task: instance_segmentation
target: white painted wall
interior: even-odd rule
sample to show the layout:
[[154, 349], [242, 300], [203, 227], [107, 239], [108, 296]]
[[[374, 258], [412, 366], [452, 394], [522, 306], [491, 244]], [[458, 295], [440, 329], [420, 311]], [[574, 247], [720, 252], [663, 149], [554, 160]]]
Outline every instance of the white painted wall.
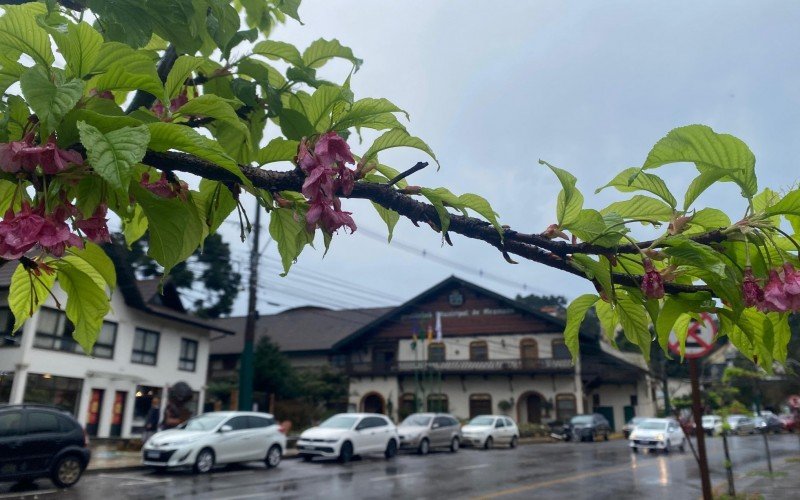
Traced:
[[[552, 341], [557, 339], [563, 340], [563, 333], [536, 333], [534, 334], [522, 334], [495, 336], [468, 336], [450, 337], [444, 336], [442, 341], [445, 345], [446, 353], [446, 360], [469, 360], [469, 344], [474, 341], [487, 341], [489, 359], [520, 359], [520, 341], [525, 338], [531, 338], [537, 341], [539, 358], [552, 358]], [[398, 361], [427, 360], [427, 342], [417, 342], [416, 352], [411, 346], [412, 338], [398, 340]]]
[[[0, 348], [0, 370], [15, 372], [10, 403], [22, 403], [27, 374], [33, 373], [82, 379], [84, 381], [79, 405], [78, 420], [85, 425], [92, 388], [105, 389], [98, 433], [99, 437], [108, 437], [115, 391], [127, 391], [122, 436], [130, 438], [136, 386], [143, 385], [161, 387], [183, 381], [200, 393], [200, 410], [202, 410], [209, 352], [209, 334], [207, 330], [147, 314], [130, 308], [125, 304], [121, 293], [117, 291], [112, 296], [112, 310], [105, 319], [118, 324], [113, 359], [92, 358], [83, 354], [76, 354], [32, 347], [39, 318], [38, 312], [25, 323], [20, 347]], [[134, 334], [137, 327], [160, 332], [157, 361], [155, 366], [131, 363], [131, 358]], [[195, 371], [178, 370], [181, 338], [198, 341], [197, 361]], [[65, 294], [56, 286], [53, 291], [63, 305], [66, 299]], [[48, 297], [43, 306], [56, 309], [53, 297]]]

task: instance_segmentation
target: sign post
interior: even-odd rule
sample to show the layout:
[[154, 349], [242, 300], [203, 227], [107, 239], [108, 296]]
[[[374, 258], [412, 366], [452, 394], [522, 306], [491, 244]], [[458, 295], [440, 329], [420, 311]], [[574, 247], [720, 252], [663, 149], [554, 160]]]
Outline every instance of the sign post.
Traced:
[[[709, 314], [702, 313], [703, 324], [694, 320], [690, 325], [687, 332], [684, 357], [688, 359], [692, 394], [692, 407], [697, 443], [698, 463], [704, 500], [712, 500], [712, 494], [705, 443], [705, 436], [702, 424], [702, 408], [700, 396], [698, 365], [697, 359], [707, 354], [711, 351], [716, 333], [716, 326]], [[670, 338], [669, 347], [675, 354], [680, 355], [680, 343], [673, 332]]]

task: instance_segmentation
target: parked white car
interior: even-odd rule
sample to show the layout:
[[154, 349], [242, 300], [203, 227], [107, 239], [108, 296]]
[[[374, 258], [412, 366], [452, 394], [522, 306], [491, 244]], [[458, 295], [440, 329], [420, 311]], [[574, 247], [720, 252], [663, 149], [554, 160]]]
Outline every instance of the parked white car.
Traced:
[[727, 422], [730, 427], [730, 433], [741, 435], [748, 434], [753, 434], [755, 431], [755, 423], [751, 417], [744, 415], [731, 415], [727, 417]]
[[266, 413], [230, 411], [206, 413], [190, 419], [178, 428], [162, 431], [155, 434], [145, 443], [142, 449], [143, 464], [157, 468], [192, 467], [196, 473], [207, 473], [216, 465], [252, 461], [263, 461], [269, 469], [280, 464], [283, 452], [286, 448], [286, 437], [272, 415]]
[[304, 431], [299, 438], [297, 444], [298, 453], [303, 460], [309, 461], [316, 456], [339, 459], [343, 463], [348, 462], [353, 456], [374, 453], [383, 453], [387, 459], [393, 458], [397, 453], [399, 442], [399, 437], [395, 426], [385, 415], [370, 413], [343, 413], [331, 417], [317, 426]]
[[513, 448], [517, 446], [519, 439], [519, 431], [517, 425], [512, 419], [506, 416], [496, 415], [482, 415], [474, 418], [466, 425], [462, 427], [462, 436], [463, 444], [490, 449], [496, 444], [506, 444]]
[[631, 434], [629, 440], [629, 446], [634, 453], [641, 449], [661, 450], [667, 453], [675, 447], [679, 448], [681, 452], [685, 451], [686, 442], [686, 438], [683, 431], [677, 421], [673, 419], [655, 418], [644, 420], [638, 424]]
[[713, 415], [706, 415], [702, 417], [702, 423], [703, 431], [708, 435], [713, 437], [722, 433], [723, 429], [723, 421], [721, 416]]

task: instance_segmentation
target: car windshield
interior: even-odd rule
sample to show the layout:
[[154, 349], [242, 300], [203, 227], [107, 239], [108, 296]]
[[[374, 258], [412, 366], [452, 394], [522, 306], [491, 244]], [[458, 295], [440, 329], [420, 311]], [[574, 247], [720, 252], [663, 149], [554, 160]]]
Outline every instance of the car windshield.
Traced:
[[494, 424], [494, 418], [487, 416], [483, 416], [479, 417], [474, 417], [469, 423], [469, 425], [482, 426], [488, 426]]
[[199, 431], [206, 431], [214, 429], [218, 425], [227, 417], [222, 415], [206, 414], [208, 415], [202, 415], [189, 419], [183, 428], [184, 430]]
[[572, 418], [570, 422], [573, 424], [579, 424], [583, 425], [588, 424], [592, 424], [593, 422], [593, 417], [590, 415], [580, 415]]
[[422, 426], [427, 427], [430, 423], [432, 417], [428, 416], [420, 415], [410, 415], [403, 421], [401, 425], [408, 426]]
[[663, 430], [666, 426], [666, 422], [654, 421], [644, 421], [637, 425], [637, 429], [650, 430]]
[[631, 419], [629, 423], [633, 425], [637, 425], [646, 419], [645, 417], [635, 417]]
[[318, 426], [321, 428], [348, 429], [353, 427], [358, 418], [354, 416], [338, 415], [330, 418], [323, 422]]

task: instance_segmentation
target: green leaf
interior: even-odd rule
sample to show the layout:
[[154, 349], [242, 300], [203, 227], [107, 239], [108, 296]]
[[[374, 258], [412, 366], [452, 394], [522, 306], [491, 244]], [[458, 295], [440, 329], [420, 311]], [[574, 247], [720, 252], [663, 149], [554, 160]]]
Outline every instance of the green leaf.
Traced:
[[697, 226], [709, 231], [727, 227], [731, 225], [730, 218], [725, 213], [720, 210], [712, 208], [705, 208], [698, 211], [694, 214], [689, 222], [690, 225]]
[[639, 346], [646, 360], [649, 361], [650, 355], [651, 335], [649, 329], [649, 322], [647, 313], [643, 305], [634, 301], [630, 296], [624, 293], [617, 294], [617, 310], [624, 333], [627, 339], [634, 344]]
[[577, 361], [579, 354], [579, 334], [581, 325], [589, 308], [598, 301], [600, 297], [594, 294], [585, 294], [578, 297], [571, 302], [567, 309], [567, 319], [564, 332], [565, 342], [572, 356], [573, 365]]
[[312, 68], [318, 68], [322, 66], [329, 60], [333, 58], [342, 58], [350, 61], [353, 65], [356, 72], [363, 62], [361, 59], [356, 58], [350, 48], [342, 46], [337, 39], [327, 40], [320, 38], [312, 43], [303, 53], [302, 58], [303, 65]]
[[680, 302], [671, 296], [667, 296], [665, 300], [657, 321], [655, 327], [659, 344], [664, 352], [668, 352], [668, 348], [669, 338], [676, 321], [680, 315], [684, 313], [686, 309], [685, 304]]
[[598, 262], [589, 256], [584, 254], [573, 254], [573, 260], [586, 275], [589, 280], [596, 280], [608, 297], [612, 296], [613, 290], [610, 267], [607, 258], [601, 256]]
[[186, 116], [206, 117], [215, 119], [230, 126], [240, 133], [249, 140], [249, 132], [246, 125], [241, 121], [234, 108], [229, 101], [213, 94], [206, 94], [194, 98], [190, 100], [175, 112], [181, 115]]
[[84, 108], [78, 107], [70, 111], [64, 118], [58, 130], [58, 144], [63, 147], [68, 147], [80, 141], [79, 131], [77, 125], [81, 121], [96, 128], [103, 134], [126, 127], [139, 127], [143, 122], [128, 115], [105, 115]]
[[107, 42], [101, 47], [92, 73], [100, 75], [89, 85], [100, 91], [109, 90], [113, 91], [120, 90], [124, 91], [143, 90], [160, 99], [164, 99], [164, 86], [159, 77], [156, 70], [157, 55], [153, 52], [140, 50], [135, 50], [124, 44], [116, 42]]
[[98, 18], [102, 20], [105, 37], [109, 40], [117, 42], [122, 42], [134, 48], [143, 47], [150, 41], [153, 29], [153, 18], [147, 8], [147, 2], [140, 0], [89, 0], [85, 3]]
[[365, 165], [370, 161], [376, 159], [378, 153], [387, 149], [398, 147], [409, 147], [418, 149], [426, 153], [436, 161], [437, 165], [440, 165], [433, 152], [425, 142], [418, 138], [410, 135], [403, 129], [391, 129], [376, 139], [367, 152], [363, 155], [362, 161]]
[[150, 133], [145, 124], [134, 128], [126, 127], [104, 134], [94, 127], [84, 122], [79, 122], [78, 127], [82, 144], [86, 147], [89, 162], [97, 173], [112, 187], [121, 191], [127, 191], [131, 180], [133, 166], [141, 161], [146, 152], [150, 137]]
[[684, 210], [687, 210], [691, 206], [698, 196], [704, 192], [709, 187], [727, 175], [727, 171], [723, 169], [712, 168], [703, 172], [694, 179], [690, 184], [685, 194], [684, 206]]
[[298, 9], [302, 0], [279, 0], [277, 6], [279, 10], [288, 16], [298, 21], [301, 25], [303, 24], [299, 16]]
[[148, 228], [148, 220], [139, 204], [134, 205], [133, 213], [127, 218], [123, 218], [123, 233], [125, 237], [126, 244], [130, 248], [133, 243], [143, 237]]
[[260, 149], [257, 158], [258, 165], [265, 165], [270, 163], [286, 161], [292, 162], [297, 154], [297, 150], [299, 145], [298, 141], [275, 138], [269, 142], [266, 146]]
[[42, 273], [39, 278], [29, 273], [22, 264], [18, 264], [12, 276], [8, 294], [8, 305], [14, 317], [15, 321], [12, 331], [16, 332], [22, 327], [23, 323], [37, 311], [48, 296], [49, 291], [53, 286], [55, 279], [55, 274]]
[[369, 128], [380, 130], [391, 128], [404, 128], [396, 118], [394, 113], [405, 113], [407, 120], [409, 114], [386, 99], [365, 98], [355, 102], [345, 114], [339, 118], [333, 127], [336, 130], [343, 131], [353, 127]]
[[725, 264], [720, 258], [718, 252], [707, 246], [690, 240], [684, 240], [663, 249], [664, 253], [673, 258], [673, 263], [680, 265], [688, 265], [703, 269], [715, 274], [720, 277], [725, 277]]
[[[398, 176], [400, 173], [399, 171], [391, 167], [377, 163], [374, 163], [375, 170], [376, 170], [388, 179], [392, 179]], [[402, 189], [407, 187], [409, 182], [404, 178], [395, 183], [396, 186]]]
[[188, 203], [178, 198], [163, 198], [153, 194], [141, 187], [136, 183], [131, 183], [131, 190], [137, 202], [141, 207], [148, 220], [149, 238], [148, 255], [164, 268], [164, 277], [168, 274], [172, 267], [185, 260], [200, 246], [204, 229], [203, 221], [198, 213], [194, 203]]
[[330, 117], [331, 111], [336, 104], [342, 102], [348, 102], [347, 94], [342, 88], [332, 85], [321, 85], [313, 94], [309, 100], [306, 107], [305, 112], [307, 118], [316, 131], [321, 133], [329, 130], [331, 123]]
[[463, 206], [472, 210], [484, 217], [488, 221], [489, 221], [498, 232], [503, 240], [504, 231], [497, 218], [497, 213], [492, 208], [487, 200], [477, 194], [467, 193], [459, 196], [459, 201]]
[[251, 58], [246, 58], [238, 62], [238, 71], [240, 75], [242, 74], [250, 76], [256, 80], [260, 84], [264, 87], [268, 85], [276, 89], [283, 87], [287, 81], [279, 71], [265, 62]]
[[315, 134], [315, 129], [304, 114], [294, 109], [284, 108], [279, 115], [279, 125], [284, 136], [288, 139], [298, 141], [303, 138]]
[[45, 137], [49, 135], [56, 128], [67, 112], [71, 110], [81, 98], [83, 91], [83, 85], [82, 81], [75, 79], [58, 84], [52, 82], [46, 70], [39, 66], [35, 66], [23, 74], [20, 80], [21, 90], [26, 100], [38, 117]]
[[28, 69], [17, 62], [2, 55], [0, 55], [0, 93], [5, 93], [9, 87], [18, 81], [23, 73]]
[[271, 40], [266, 40], [256, 44], [253, 48], [253, 54], [261, 55], [273, 60], [283, 60], [295, 66], [304, 66], [303, 58], [297, 48], [289, 43]]
[[600, 211], [603, 215], [615, 213], [625, 219], [629, 218], [646, 219], [660, 221], [669, 221], [673, 215], [673, 208], [662, 201], [654, 198], [642, 195], [634, 195], [631, 199], [613, 203]]
[[616, 330], [619, 323], [617, 315], [610, 303], [601, 300], [596, 302], [595, 307], [596, 314], [607, 339], [612, 346], [617, 347], [615, 338], [616, 334]]
[[199, 2], [197, 6], [199, 12], [195, 12], [194, 0], [149, 0], [147, 4], [148, 15], [152, 23], [154, 32], [163, 39], [173, 44], [178, 54], [193, 54], [199, 50], [203, 44], [203, 36], [206, 31], [207, 12], [208, 10], [207, 1]]
[[400, 215], [396, 212], [390, 209], [388, 209], [372, 201], [372, 204], [379, 215], [383, 221], [387, 224], [388, 234], [388, 243], [392, 243], [391, 242], [393, 235], [393, 230], [400, 218]]
[[688, 333], [689, 324], [694, 320], [690, 314], [682, 313], [677, 318], [674, 323], [673, 330], [676, 334], [679, 344], [679, 351], [682, 359], [685, 354], [685, 344]]
[[[54, 59], [48, 34], [36, 21], [36, 16], [43, 15], [47, 12], [45, 5], [40, 3], [30, 3], [18, 6], [3, 5], [4, 12], [0, 20], [0, 47], [3, 47], [12, 54], [24, 53], [32, 57], [37, 63], [47, 67], [52, 66]], [[6, 53], [10, 57], [17, 58]]]
[[150, 140], [149, 149], [160, 152], [165, 152], [172, 149], [191, 154], [214, 163], [235, 175], [246, 185], [251, 186], [250, 182], [244, 175], [236, 162], [226, 153], [222, 149], [217, 142], [203, 136], [191, 128], [178, 124], [157, 122], [157, 123], [146, 124], [150, 131]]
[[199, 193], [194, 194], [193, 198], [198, 207], [199, 214], [204, 217], [206, 225], [211, 233], [215, 232], [222, 223], [227, 217], [236, 207], [236, 201], [230, 191], [223, 183], [204, 179], [200, 180]]
[[755, 171], [755, 157], [745, 143], [732, 135], [715, 133], [710, 127], [702, 125], [689, 125], [672, 130], [653, 147], [643, 165], [643, 169], [653, 169], [670, 163], [693, 162], [701, 173], [716, 169], [725, 169], [729, 174], [720, 180], [727, 182], [735, 182], [740, 186], [744, 197], [750, 198], [757, 193], [757, 181]]
[[112, 261], [102, 248], [98, 245], [91, 242], [87, 241], [82, 249], [77, 247], [72, 247], [69, 252], [73, 256], [82, 260], [99, 274], [112, 292], [116, 286], [116, 270]]
[[800, 190], [792, 190], [776, 203], [765, 210], [766, 215], [770, 216], [775, 215], [800, 215]]
[[605, 246], [612, 246], [617, 244], [625, 228], [621, 226], [609, 229], [606, 224], [604, 217], [598, 211], [591, 209], [580, 210], [576, 218], [569, 223], [561, 226], [569, 230], [577, 237], [583, 241]]
[[13, 202], [15, 212], [19, 209], [21, 202], [16, 195], [18, 187], [16, 183], [5, 180], [0, 180], [0, 214], [4, 214], [11, 207]]
[[240, 26], [240, 21], [238, 13], [234, 7], [227, 0], [210, 0], [208, 13], [206, 21], [206, 29], [219, 48], [224, 51], [237, 33]]
[[659, 177], [653, 174], [647, 173], [638, 168], [628, 168], [621, 172], [607, 184], [597, 189], [594, 193], [598, 193], [607, 187], [613, 187], [622, 192], [630, 192], [640, 190], [647, 191], [659, 197], [672, 207], [676, 207], [677, 203], [674, 197], [667, 187], [664, 181]]
[[66, 33], [54, 31], [53, 36], [57, 45], [65, 60], [71, 75], [78, 78], [82, 78], [91, 73], [94, 67], [103, 43], [103, 36], [84, 21], [77, 24], [69, 24]]
[[86, 354], [90, 354], [102, 328], [103, 320], [110, 310], [110, 302], [103, 288], [88, 274], [71, 263], [62, 259], [58, 264], [58, 283], [68, 296], [65, 311], [67, 317], [74, 326], [73, 337], [81, 346]]
[[196, 70], [205, 62], [203, 58], [184, 55], [178, 57], [168, 75], [165, 84], [165, 94], [167, 100], [174, 98], [179, 94], [186, 81], [191, 75]]
[[426, 188], [421, 188], [420, 194], [428, 199], [434, 207], [440, 219], [441, 231], [443, 234], [447, 232], [450, 222], [450, 215], [445, 207], [448, 206], [461, 210], [464, 215], [467, 215], [460, 200], [461, 199], [445, 188], [441, 187], [436, 189]]
[[583, 195], [577, 190], [576, 185], [577, 179], [567, 171], [554, 166], [539, 159], [539, 163], [546, 166], [552, 170], [559, 180], [562, 186], [562, 190], [559, 194], [557, 200], [557, 218], [559, 225], [565, 226], [575, 221], [580, 213], [583, 206]]
[[305, 245], [313, 243], [313, 234], [309, 233], [306, 228], [305, 217], [305, 210], [303, 209], [296, 211], [290, 208], [273, 209], [270, 213], [270, 218], [269, 231], [272, 238], [278, 244], [278, 248], [284, 271], [281, 275], [284, 276], [288, 273], [290, 268], [302, 251]]

